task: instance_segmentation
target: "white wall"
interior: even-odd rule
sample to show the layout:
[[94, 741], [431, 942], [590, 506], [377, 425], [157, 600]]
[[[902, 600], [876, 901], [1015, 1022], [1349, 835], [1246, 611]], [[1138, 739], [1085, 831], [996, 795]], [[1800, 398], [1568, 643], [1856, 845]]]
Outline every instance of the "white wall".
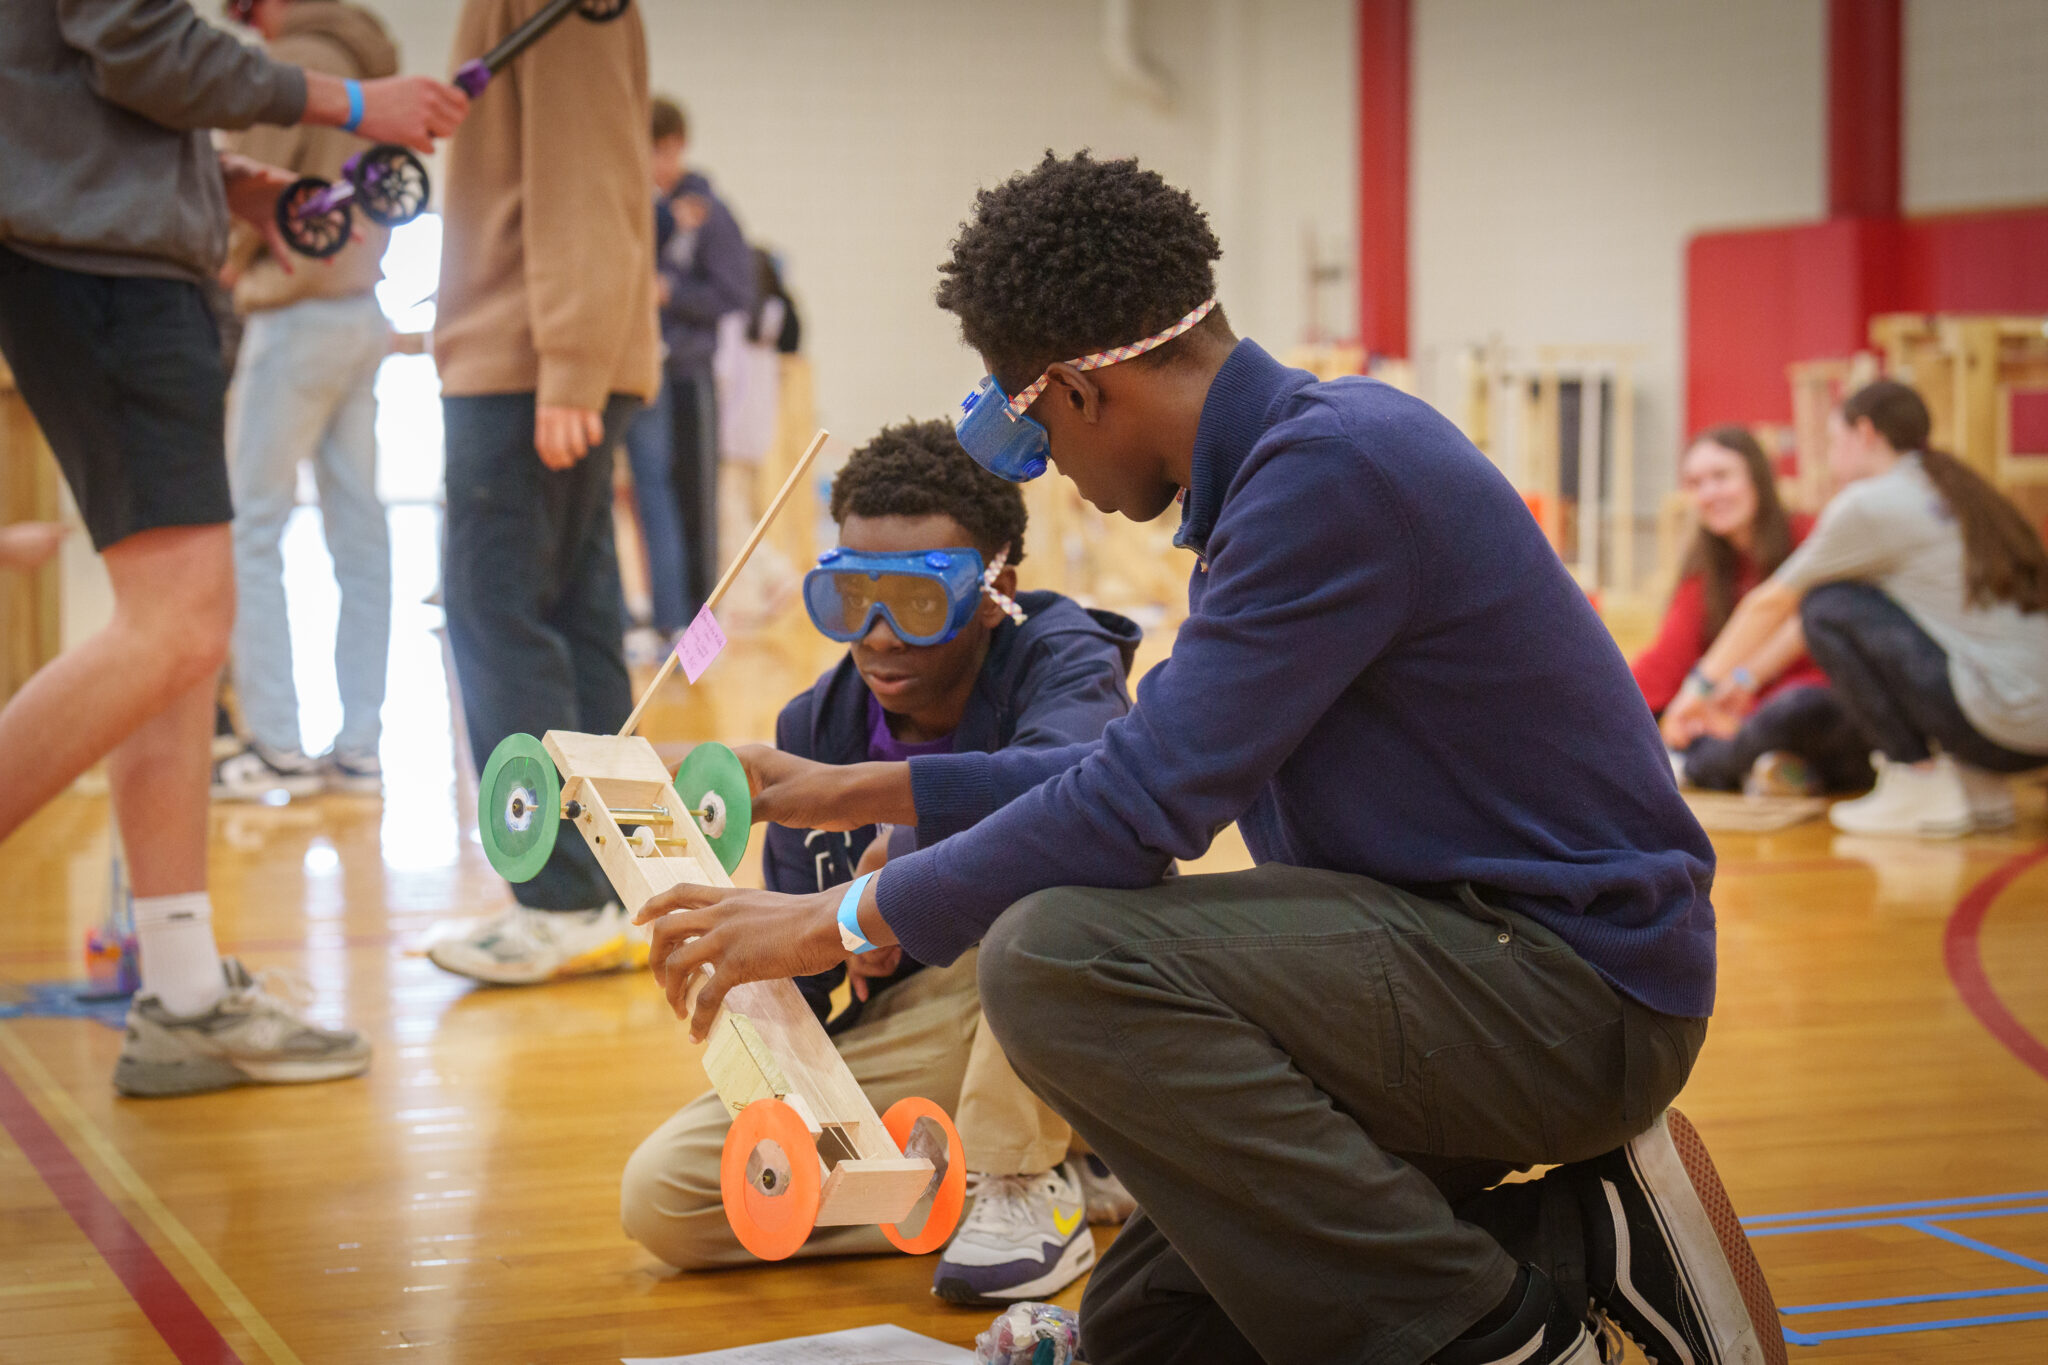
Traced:
[[1903, 199], [1908, 213], [1953, 211], [2048, 200], [2048, 4], [2040, 0], [1909, 0], [1905, 7]]
[[1449, 359], [1459, 347], [1497, 335], [1512, 348], [1555, 343], [1636, 345], [1645, 349], [1637, 438], [1639, 506], [1648, 507], [1670, 486], [1683, 417], [1684, 242], [1701, 228], [1814, 218], [1824, 208], [1824, 8], [1819, 0], [1722, 0], [1714, 4], [1643, 4], [1638, 0], [1551, 0], [1507, 6], [1486, 0], [1419, 0], [1416, 9], [1414, 140], [1411, 192], [1412, 342], [1441, 395], [1453, 392]]
[[[1163, 114], [1114, 82], [1101, 57], [1099, 0], [1014, 0], [963, 5], [955, 0], [638, 0], [648, 29], [654, 89], [682, 98], [693, 120], [693, 157], [731, 203], [748, 235], [784, 255], [816, 371], [820, 420], [856, 442], [888, 420], [945, 413], [981, 373], [949, 317], [931, 303], [937, 268], [978, 187], [996, 184], [1051, 149], [1137, 156], [1204, 204], [1226, 249], [1218, 288], [1236, 327], [1281, 348], [1298, 340], [1305, 319], [1303, 225], [1316, 229], [1325, 255], [1350, 260], [1356, 195], [1352, 5], [1346, 0], [1157, 0], [1140, 5], [1140, 45], [1174, 85], [1175, 107]], [[374, 0], [402, 42], [409, 70], [445, 71], [457, 0]], [[1355, 324], [1349, 283], [1324, 291], [1325, 325], [1342, 334]]]

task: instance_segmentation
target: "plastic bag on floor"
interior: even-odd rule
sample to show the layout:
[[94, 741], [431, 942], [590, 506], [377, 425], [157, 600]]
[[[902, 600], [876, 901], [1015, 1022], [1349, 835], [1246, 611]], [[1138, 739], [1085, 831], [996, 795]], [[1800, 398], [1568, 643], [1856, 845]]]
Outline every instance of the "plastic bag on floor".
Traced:
[[990, 1328], [976, 1337], [976, 1365], [1064, 1365], [1086, 1359], [1080, 1352], [1079, 1316], [1072, 1310], [1045, 1303], [1020, 1303], [1011, 1306], [991, 1324]]

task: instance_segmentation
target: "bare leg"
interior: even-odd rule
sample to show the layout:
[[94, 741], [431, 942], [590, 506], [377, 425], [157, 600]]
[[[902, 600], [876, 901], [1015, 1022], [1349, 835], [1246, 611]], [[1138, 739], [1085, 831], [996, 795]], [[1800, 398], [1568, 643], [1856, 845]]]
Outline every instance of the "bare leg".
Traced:
[[112, 803], [127, 853], [131, 886], [138, 899], [205, 890], [212, 731], [214, 719], [215, 674], [185, 690], [113, 750], [108, 763]]
[[114, 618], [104, 630], [47, 665], [0, 711], [0, 752], [10, 756], [10, 781], [0, 784], [0, 840], [5, 838], [96, 761], [120, 747], [110, 773], [138, 897], [203, 889], [212, 685], [224, 658], [234, 606], [231, 542], [226, 524], [142, 531], [112, 546], [104, 554], [115, 596]]

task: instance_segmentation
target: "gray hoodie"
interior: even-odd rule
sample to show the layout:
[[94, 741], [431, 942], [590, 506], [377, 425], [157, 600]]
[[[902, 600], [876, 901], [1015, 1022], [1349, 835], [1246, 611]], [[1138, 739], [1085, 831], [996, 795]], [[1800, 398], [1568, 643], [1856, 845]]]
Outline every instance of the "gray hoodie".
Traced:
[[201, 19], [186, 0], [0, 0], [0, 243], [35, 260], [91, 273], [203, 279], [215, 274], [224, 259], [230, 218], [210, 129], [299, 121], [307, 98], [303, 71], [277, 62]]

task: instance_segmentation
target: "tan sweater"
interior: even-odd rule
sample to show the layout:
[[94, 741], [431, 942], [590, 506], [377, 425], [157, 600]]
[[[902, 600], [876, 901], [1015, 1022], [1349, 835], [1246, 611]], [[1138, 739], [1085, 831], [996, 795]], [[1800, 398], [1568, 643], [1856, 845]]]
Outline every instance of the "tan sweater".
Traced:
[[[609, 393], [653, 398], [659, 377], [647, 133], [649, 117], [648, 61], [638, 5], [611, 22], [592, 23], [574, 12], [495, 77], [446, 149], [445, 230], [434, 346], [444, 393], [453, 396], [534, 392], [540, 404], [601, 410]], [[454, 43], [454, 64], [480, 55], [541, 6], [543, 0], [465, 0]]]
[[[279, 307], [310, 298], [347, 298], [370, 292], [382, 278], [381, 261], [390, 234], [358, 210], [352, 216], [356, 237], [328, 262], [296, 257], [288, 274], [270, 254], [259, 231], [237, 220], [230, 237], [229, 263], [242, 272], [233, 292], [237, 311], [244, 314]], [[398, 52], [380, 20], [366, 9], [336, 0], [296, 0], [286, 9], [282, 31], [269, 50], [275, 60], [344, 77], [370, 79], [392, 75], [398, 68]], [[335, 180], [347, 158], [370, 145], [366, 140], [332, 127], [259, 125], [231, 140], [230, 149], [301, 174]]]

